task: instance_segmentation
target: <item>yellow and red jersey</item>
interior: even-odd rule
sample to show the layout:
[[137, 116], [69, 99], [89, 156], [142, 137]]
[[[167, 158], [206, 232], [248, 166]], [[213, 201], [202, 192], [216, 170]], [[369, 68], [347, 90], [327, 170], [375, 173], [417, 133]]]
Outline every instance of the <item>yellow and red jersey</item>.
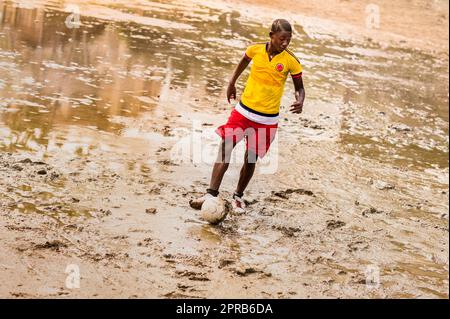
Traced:
[[248, 113], [254, 113], [249, 116], [256, 115], [257, 122], [265, 122], [259, 117], [272, 118], [272, 120], [268, 119], [267, 124], [272, 124], [278, 116], [281, 100], [284, 90], [284, 86], [289, 73], [294, 77], [298, 77], [302, 76], [302, 65], [292, 52], [287, 49], [270, 59], [267, 51], [268, 43], [262, 43], [249, 46], [245, 53], [246, 57], [252, 60], [252, 64], [250, 74], [240, 101], [237, 107], [240, 112], [242, 109]]

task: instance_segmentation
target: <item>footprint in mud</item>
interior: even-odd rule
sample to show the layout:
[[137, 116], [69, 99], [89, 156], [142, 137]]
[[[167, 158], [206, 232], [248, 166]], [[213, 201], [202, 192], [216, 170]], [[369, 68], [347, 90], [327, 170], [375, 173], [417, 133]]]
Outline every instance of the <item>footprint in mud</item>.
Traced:
[[35, 296], [34, 295], [22, 292], [10, 292], [10, 295], [16, 298], [35, 298]]
[[298, 234], [297, 233], [301, 232], [301, 228], [300, 227], [296, 227], [277, 225], [272, 225], [272, 229], [274, 229], [282, 232], [285, 236], [290, 237], [294, 237]]
[[166, 159], [167, 160], [161, 160], [157, 162], [160, 164], [166, 166], [178, 166], [180, 165], [176, 163]]
[[149, 247], [153, 243], [153, 239], [151, 238], [146, 238], [142, 240], [143, 241], [138, 242], [137, 246], [141, 247], [141, 246], [145, 247]]
[[181, 291], [183, 293], [188, 292], [192, 293], [199, 292], [199, 290], [198, 290], [193, 286], [180, 283], [177, 284], [177, 289]]
[[44, 162], [40, 161], [32, 161], [31, 159], [27, 158], [25, 159], [24, 159], [18, 162], [22, 164], [41, 165], [48, 165]]
[[147, 214], [151, 214], [153, 215], [157, 213], [157, 209], [155, 208], [149, 208], [145, 210], [146, 215]]
[[267, 277], [271, 277], [273, 275], [269, 272], [255, 267], [250, 266], [238, 265], [236, 267], [232, 268], [230, 268], [230, 270], [239, 276], [244, 277], [255, 274], [262, 274], [262, 275]]
[[245, 203], [247, 207], [251, 206], [258, 203], [259, 201], [256, 199], [252, 199], [250, 200], [244, 199], [244, 203]]
[[192, 271], [182, 270], [184, 271], [176, 271], [175, 274], [179, 277], [186, 277], [188, 280], [193, 281], [209, 281], [211, 280], [207, 277], [206, 273], [204, 273]]
[[320, 125], [313, 123], [311, 120], [302, 118], [299, 120], [301, 121], [303, 126], [307, 128], [310, 128], [314, 130], [325, 130], [323, 129], [325, 128]]
[[163, 254], [164, 259], [165, 257], [165, 262], [168, 263], [172, 264], [176, 263], [175, 256], [174, 256], [170, 254]]
[[67, 246], [66, 244], [62, 242], [57, 240], [52, 240], [54, 241], [47, 241], [43, 244], [37, 244], [33, 247], [36, 249], [48, 249], [53, 250], [59, 252], [60, 250], [60, 248], [66, 248]]
[[273, 199], [274, 197], [278, 197], [284, 199], [289, 199], [292, 194], [296, 194], [310, 196], [315, 197], [314, 193], [311, 191], [299, 188], [300, 189], [289, 189], [282, 191], [272, 191], [271, 196], [265, 199]]
[[263, 207], [259, 212], [260, 215], [265, 216], [272, 216], [274, 215], [274, 211], [272, 210], [270, 210], [265, 207]]
[[219, 262], [219, 264], [218, 268], [221, 269], [233, 264], [237, 262], [235, 261], [237, 260], [231, 259], [224, 258], [226, 259], [221, 259]]
[[346, 223], [338, 220], [328, 220], [327, 223], [327, 229], [332, 230], [334, 230], [342, 227], [346, 225]]
[[412, 130], [412, 128], [404, 124], [399, 123], [395, 123], [388, 126], [388, 127], [391, 131], [402, 132], [400, 133], [411, 132]]
[[12, 166], [12, 169], [19, 171], [22, 171], [23, 169], [23, 167], [17, 164], [16, 164]]
[[47, 171], [44, 169], [42, 169], [36, 172], [38, 173], [36, 174], [41, 175], [47, 175]]
[[359, 250], [359, 251], [368, 249], [370, 245], [362, 241], [355, 241], [357, 242], [353, 242], [347, 245], [349, 249], [349, 252], [354, 252]]
[[172, 291], [168, 293], [167, 293], [161, 296], [163, 297], [173, 299], [198, 299], [203, 298], [198, 296], [193, 295], [189, 295], [182, 293], [181, 293], [177, 291]]
[[353, 275], [350, 277], [351, 279], [350, 283], [354, 284], [363, 285], [367, 284], [367, 279], [364, 275], [360, 275], [360, 274], [358, 275]]
[[365, 217], [369, 215], [380, 214], [384, 214], [385, 212], [381, 210], [379, 210], [373, 207], [370, 207], [366, 209], [362, 212], [362, 216], [366, 216]]
[[159, 153], [167, 151], [168, 149], [164, 147], [160, 147], [156, 152], [157, 153]]

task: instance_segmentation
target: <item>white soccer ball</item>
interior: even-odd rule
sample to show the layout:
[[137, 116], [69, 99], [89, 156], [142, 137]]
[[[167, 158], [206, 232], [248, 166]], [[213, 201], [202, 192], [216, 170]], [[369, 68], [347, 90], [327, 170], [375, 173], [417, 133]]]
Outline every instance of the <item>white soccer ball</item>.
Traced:
[[206, 221], [212, 224], [217, 224], [224, 220], [227, 215], [228, 211], [226, 204], [223, 200], [217, 197], [207, 197], [201, 208], [201, 218]]

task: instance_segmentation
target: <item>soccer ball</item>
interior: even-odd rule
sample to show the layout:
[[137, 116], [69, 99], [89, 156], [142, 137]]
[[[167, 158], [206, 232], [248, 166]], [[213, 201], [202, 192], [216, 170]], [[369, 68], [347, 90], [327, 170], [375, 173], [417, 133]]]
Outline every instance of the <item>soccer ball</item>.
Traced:
[[201, 208], [201, 218], [211, 224], [217, 224], [223, 221], [226, 217], [228, 212], [228, 208], [225, 202], [221, 199], [217, 197], [207, 197]]

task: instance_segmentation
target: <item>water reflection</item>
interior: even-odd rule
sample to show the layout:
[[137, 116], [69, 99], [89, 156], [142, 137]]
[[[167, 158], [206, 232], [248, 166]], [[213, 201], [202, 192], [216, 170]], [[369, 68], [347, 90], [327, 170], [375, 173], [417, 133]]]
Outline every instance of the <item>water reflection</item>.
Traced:
[[[153, 119], [164, 114], [165, 104], [179, 96], [176, 92], [196, 92], [209, 98], [208, 109], [224, 102], [223, 91], [230, 73], [246, 45], [267, 39], [267, 26], [235, 11], [225, 11], [194, 3], [183, 3], [168, 0], [128, 4], [123, 1], [104, 1], [81, 5], [82, 27], [69, 29], [64, 22], [68, 14], [63, 11], [65, 2], [49, 1], [43, 6], [39, 4], [28, 6], [9, 1], [0, 1], [0, 92], [1, 148], [10, 151], [21, 149], [35, 150], [37, 145], [48, 146], [50, 133], [57, 127], [71, 126], [87, 128], [118, 135], [128, 126], [117, 117], [132, 118], [143, 116]], [[315, 100], [334, 102], [336, 97], [341, 97], [342, 120], [340, 140], [343, 150], [360, 156], [378, 158], [387, 162], [420, 167], [448, 167], [448, 63], [419, 52], [380, 47], [370, 42], [361, 45], [331, 37], [309, 37], [300, 24], [295, 24], [295, 38], [292, 45], [298, 52], [305, 67], [305, 78], [311, 108]], [[388, 128], [398, 124], [410, 127], [410, 132]], [[179, 99], [178, 103], [193, 105], [196, 101]], [[292, 90], [289, 84], [285, 95], [291, 96]]]

